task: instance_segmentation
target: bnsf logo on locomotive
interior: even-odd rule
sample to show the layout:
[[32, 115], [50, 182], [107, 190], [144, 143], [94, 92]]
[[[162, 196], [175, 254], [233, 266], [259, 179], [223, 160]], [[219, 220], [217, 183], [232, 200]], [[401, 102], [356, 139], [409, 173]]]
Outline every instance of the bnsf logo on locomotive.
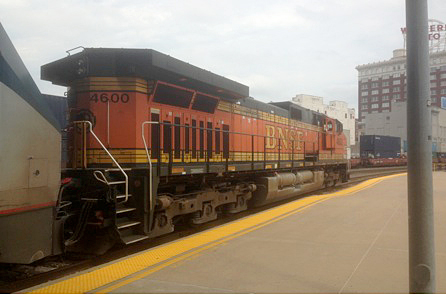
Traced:
[[294, 148], [298, 150], [302, 150], [303, 132], [295, 130], [291, 130], [287, 128], [284, 128], [276, 126], [269, 125], [265, 125], [266, 131], [266, 148], [273, 149], [279, 146], [278, 139], [279, 137], [281, 140], [280, 144], [281, 148], [289, 149], [293, 149], [293, 140], [294, 142]]

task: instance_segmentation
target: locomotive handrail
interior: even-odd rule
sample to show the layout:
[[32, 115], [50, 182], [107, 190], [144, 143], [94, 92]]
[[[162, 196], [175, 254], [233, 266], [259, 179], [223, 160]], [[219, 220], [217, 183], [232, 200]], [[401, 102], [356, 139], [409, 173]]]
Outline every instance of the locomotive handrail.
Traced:
[[[125, 178], [125, 198], [123, 202], [124, 203], [128, 201], [128, 176], [123, 169], [112, 155], [96, 135], [93, 131], [92, 124], [90, 121], [73, 121], [73, 124], [88, 124], [90, 132], [108, 155], [112, 160], [113, 162], [119, 169], [124, 176]], [[102, 172], [101, 171], [102, 176], [100, 176], [104, 179], [100, 180], [96, 174], [97, 173], [93, 173], [96, 179], [109, 185], [115, 183], [113, 182], [108, 182]]]
[[[253, 134], [242, 132], [236, 132], [217, 128], [221, 134], [235, 135], [250, 138], [251, 148], [246, 147], [246, 150], [239, 150], [243, 155], [241, 161], [250, 161], [253, 170], [256, 161], [263, 161], [264, 169], [268, 162], [277, 162], [276, 167], [280, 167], [283, 161], [287, 162], [291, 161], [291, 167], [294, 167], [295, 162], [303, 162], [304, 168], [308, 161], [312, 161], [314, 166], [321, 152], [317, 147], [320, 142], [313, 142], [307, 138], [298, 139], [294, 138], [287, 139], [279, 136], [273, 136], [262, 134]], [[217, 126], [213, 128], [185, 125], [171, 122], [147, 121], [142, 123], [142, 135], [146, 154], [148, 158], [155, 155], [149, 154], [156, 148], [156, 154], [155, 159], [158, 158], [159, 165], [155, 166], [151, 158], [148, 164], [152, 166], [152, 169], [157, 168], [159, 176], [162, 164], [161, 159], [168, 165], [167, 170], [168, 175], [172, 175], [172, 166], [176, 159], [181, 159], [185, 162], [185, 156], [186, 136], [182, 134], [188, 130], [196, 130], [202, 132], [216, 132]], [[149, 142], [145, 138], [147, 131], [144, 126], [147, 124], [157, 124], [158, 126], [179, 127], [178, 134], [177, 143], [173, 144], [168, 144], [168, 149], [161, 149], [162, 140], [157, 140], [158, 147], [155, 147], [152, 142], [152, 147], [148, 146]], [[204, 140], [203, 147], [195, 148], [196, 156], [192, 148], [192, 156], [189, 155], [186, 161], [192, 162], [193, 161], [206, 163], [206, 172], [209, 172], [209, 165], [215, 152], [222, 162], [226, 161], [226, 166], [225, 171], [228, 172], [228, 161], [236, 155], [227, 154], [222, 156], [217, 153], [213, 146], [209, 150], [209, 145], [205, 147], [207, 140], [201, 137], [200, 141]], [[255, 152], [255, 145], [260, 148], [263, 137], [263, 158], [256, 159], [256, 154], [261, 152]], [[267, 148], [267, 140], [274, 139], [273, 146]], [[326, 151], [333, 155], [334, 150]], [[187, 128], [186, 131], [181, 131], [181, 128]], [[223, 146], [223, 153], [225, 153], [225, 145]], [[178, 144], [181, 140], [184, 144]], [[177, 134], [174, 130], [172, 135]], [[211, 135], [207, 134], [206, 139]], [[184, 145], [183, 149], [180, 145]], [[299, 155], [297, 159], [295, 155]], [[186, 146], [189, 147], [189, 142]]]
[[[144, 126], [148, 124], [159, 124], [159, 122], [153, 121], [144, 121], [142, 124], [142, 137], [149, 165], [149, 175], [150, 173], [149, 182], [149, 200], [150, 214], [152, 214], [153, 210], [152, 206], [153, 204], [153, 195], [152, 191], [153, 187], [152, 180], [153, 175], [152, 174], [152, 163], [150, 155], [148, 149], [147, 144], [145, 139]], [[150, 225], [149, 228], [149, 232], [151, 228], [151, 226]], [[152, 218], [149, 219], [152, 220]]]
[[[151, 122], [154, 124], [164, 125], [168, 125], [172, 127], [187, 127], [193, 129], [207, 131], [215, 131], [215, 129], [213, 128], [202, 127], [196, 126], [191, 126], [180, 124], [169, 123], [163, 122]], [[270, 136], [261, 134], [253, 134], [240, 132], [230, 131], [225, 131], [223, 130], [220, 132], [235, 135], [240, 135], [253, 136], [261, 138], [268, 138], [280, 140], [284, 140], [283, 138], [274, 136]], [[299, 142], [300, 143], [308, 141], [306, 140], [294, 140], [286, 139], [289, 141]], [[148, 122], [150, 121], [145, 121]]]

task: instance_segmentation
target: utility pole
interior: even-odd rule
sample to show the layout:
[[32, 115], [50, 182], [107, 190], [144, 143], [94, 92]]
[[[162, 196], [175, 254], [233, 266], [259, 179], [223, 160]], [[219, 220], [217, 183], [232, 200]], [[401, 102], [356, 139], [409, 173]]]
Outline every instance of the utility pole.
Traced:
[[435, 293], [436, 288], [435, 271], [434, 230], [432, 174], [432, 134], [430, 100], [429, 52], [428, 43], [428, 23], [427, 0], [406, 0], [407, 53], [407, 123], [408, 155], [408, 183], [409, 247], [409, 293]]

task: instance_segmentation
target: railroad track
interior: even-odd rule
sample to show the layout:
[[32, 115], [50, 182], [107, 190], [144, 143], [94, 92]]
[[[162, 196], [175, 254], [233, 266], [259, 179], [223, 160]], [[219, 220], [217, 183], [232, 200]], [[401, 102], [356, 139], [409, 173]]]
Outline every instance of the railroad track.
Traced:
[[[60, 278], [73, 273], [93, 267], [136, 253], [209, 229], [213, 227], [227, 223], [283, 204], [309, 195], [311, 194], [302, 195], [272, 204], [231, 215], [225, 216], [219, 219], [193, 228], [185, 227], [177, 227], [174, 233], [152, 240], [146, 241], [122, 248], [116, 248], [101, 256], [95, 257], [76, 254], [69, 254], [65, 256], [55, 257], [51, 257], [30, 265], [0, 265], [0, 293], [12, 293], [52, 280]], [[311, 195], [322, 193], [329, 193], [358, 183], [371, 178], [393, 174], [406, 172], [407, 167], [386, 167], [384, 168], [368, 168], [354, 169], [350, 170], [350, 181], [346, 183], [342, 183], [330, 188], [312, 192]]]
[[397, 166], [395, 167], [385, 167], [369, 168], [365, 168], [351, 169], [350, 172], [350, 179], [349, 183], [351, 182], [355, 182], [362, 181], [363, 178], [367, 179], [375, 177], [383, 176], [398, 173], [402, 173], [407, 172], [407, 166]]

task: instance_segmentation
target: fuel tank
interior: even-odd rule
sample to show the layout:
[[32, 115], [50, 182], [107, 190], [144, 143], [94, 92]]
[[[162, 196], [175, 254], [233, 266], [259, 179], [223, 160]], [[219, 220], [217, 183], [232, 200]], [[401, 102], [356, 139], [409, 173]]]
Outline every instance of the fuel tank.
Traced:
[[305, 170], [294, 173], [290, 172], [284, 173], [277, 173], [273, 176], [263, 177], [259, 178], [256, 183], [257, 187], [257, 190], [253, 192], [253, 197], [251, 202], [252, 206], [256, 207], [285, 199], [316, 190], [323, 187], [324, 179], [324, 171], [315, 171]]

